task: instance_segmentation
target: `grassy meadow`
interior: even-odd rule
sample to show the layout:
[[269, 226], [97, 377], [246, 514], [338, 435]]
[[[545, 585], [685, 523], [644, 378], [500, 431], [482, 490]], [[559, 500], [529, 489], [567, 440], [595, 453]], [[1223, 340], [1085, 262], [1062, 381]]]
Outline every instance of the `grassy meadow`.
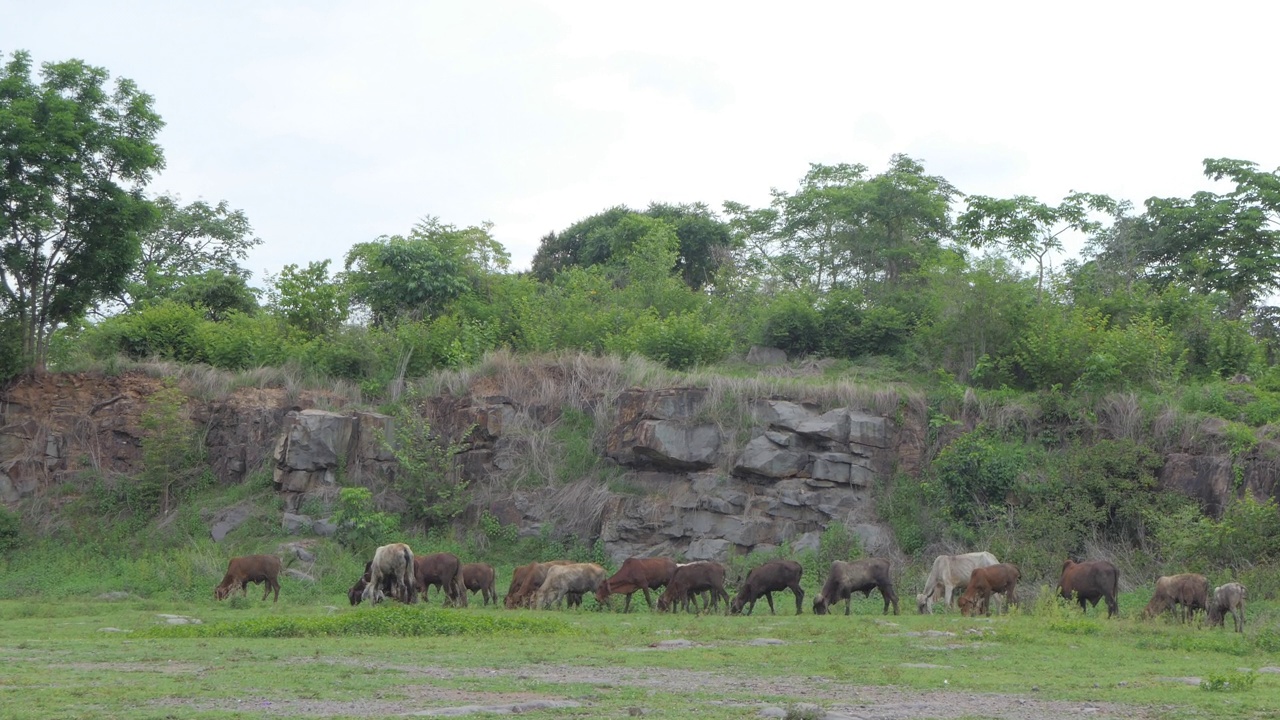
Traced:
[[[1002, 617], [965, 619], [953, 612], [921, 617], [904, 605], [902, 616], [881, 616], [879, 595], [854, 601], [854, 615], [813, 616], [806, 598], [804, 615], [796, 616], [789, 592], [775, 596], [779, 614], [771, 617], [763, 600], [752, 616], [657, 614], [642, 608], [629, 614], [596, 610], [592, 599], [575, 611], [509, 611], [492, 606], [442, 610], [434, 596], [428, 605], [349, 608], [344, 597], [299, 598], [286, 582], [279, 604], [263, 603], [252, 587], [247, 601], [124, 599], [119, 601], [33, 598], [0, 601], [0, 700], [4, 718], [380, 717], [422, 714], [475, 706], [522, 711], [536, 717], [757, 717], [763, 708], [778, 708], [792, 718], [873, 714], [878, 717], [1265, 717], [1280, 715], [1280, 675], [1261, 669], [1280, 665], [1280, 609], [1266, 601], [1251, 604], [1245, 634], [1137, 618], [1149, 594], [1137, 591], [1122, 596], [1121, 619], [1109, 620], [1041, 597]], [[200, 624], [170, 625], [166, 614], [198, 619]]]

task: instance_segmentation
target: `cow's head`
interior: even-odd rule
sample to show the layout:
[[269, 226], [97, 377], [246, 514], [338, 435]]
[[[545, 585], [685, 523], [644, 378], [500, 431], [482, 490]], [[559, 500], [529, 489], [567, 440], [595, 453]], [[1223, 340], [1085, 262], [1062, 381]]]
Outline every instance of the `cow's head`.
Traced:
[[231, 590], [230, 586], [219, 585], [214, 591], [214, 598], [220, 601], [225, 599], [230, 594]]
[[920, 614], [928, 614], [930, 610], [928, 597], [923, 593], [918, 593], [916, 597], [918, 612]]
[[609, 599], [612, 593], [608, 580], [606, 579], [599, 584], [595, 593], [595, 598], [600, 605], [604, 605], [609, 603]]
[[957, 603], [963, 616], [967, 617], [976, 609], [974, 600], [967, 595], [963, 595], [958, 599]]
[[820, 594], [813, 600], [813, 611], [815, 615], [827, 615], [828, 605], [826, 598]]

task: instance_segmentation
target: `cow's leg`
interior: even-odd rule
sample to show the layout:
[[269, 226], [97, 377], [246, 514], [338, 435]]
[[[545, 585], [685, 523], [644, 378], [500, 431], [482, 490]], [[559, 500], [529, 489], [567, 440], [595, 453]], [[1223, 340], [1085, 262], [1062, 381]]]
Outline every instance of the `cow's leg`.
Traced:
[[953, 606], [953, 591], [956, 587], [946, 583], [944, 586], [944, 594], [945, 606], [950, 610]]
[[[642, 586], [641, 589], [643, 593], [644, 598], [648, 607], [652, 610], [653, 606], [650, 595], [649, 588], [646, 586]], [[630, 596], [628, 596], [628, 604], [630, 600]]]
[[845, 615], [849, 616], [851, 612], [851, 608], [852, 592], [845, 598]]
[[797, 581], [789, 587], [795, 596], [796, 604], [796, 615], [802, 614], [802, 604], [804, 596], [804, 592]]
[[[774, 604], [772, 598], [771, 591], [768, 591], [764, 594], [770, 608], [771, 615], [776, 615]], [[754, 601], [752, 604], [752, 610], [754, 605]]]

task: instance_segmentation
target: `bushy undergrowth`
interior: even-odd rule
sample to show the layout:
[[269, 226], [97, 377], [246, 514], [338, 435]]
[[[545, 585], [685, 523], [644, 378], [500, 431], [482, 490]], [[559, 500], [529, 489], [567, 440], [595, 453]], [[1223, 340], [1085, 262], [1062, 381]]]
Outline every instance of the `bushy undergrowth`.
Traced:
[[390, 603], [380, 606], [358, 609], [351, 612], [319, 617], [291, 617], [263, 616], [241, 621], [177, 626], [158, 626], [142, 629], [136, 636], [156, 638], [281, 638], [363, 636], [421, 637], [426, 636], [495, 635], [511, 636], [574, 632], [568, 623], [556, 617], [522, 615], [517, 616], [434, 609]]

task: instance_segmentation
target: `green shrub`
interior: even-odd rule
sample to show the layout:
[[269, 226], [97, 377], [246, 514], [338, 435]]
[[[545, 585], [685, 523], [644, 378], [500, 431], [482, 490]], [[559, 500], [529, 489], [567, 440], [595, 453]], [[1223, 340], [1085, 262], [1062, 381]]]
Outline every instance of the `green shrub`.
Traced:
[[946, 510], [954, 519], [975, 528], [980, 525], [988, 511], [1003, 507], [1010, 492], [1014, 490], [1021, 474], [1024, 460], [1021, 448], [996, 442], [987, 436], [984, 430], [980, 429], [961, 436], [943, 448], [931, 465], [931, 473], [946, 497]]
[[368, 557], [378, 547], [393, 541], [400, 531], [400, 523], [397, 517], [391, 514], [375, 510], [370, 489], [362, 487], [346, 487], [339, 491], [338, 507], [332, 518], [337, 527], [335, 538], [343, 545], [358, 555]]
[[730, 341], [717, 327], [705, 323], [694, 313], [678, 313], [659, 320], [651, 316], [639, 322], [632, 330], [635, 340], [635, 348], [645, 357], [662, 363], [673, 369], [683, 370], [700, 365], [706, 365], [719, 361], [727, 354]]
[[765, 344], [782, 349], [792, 358], [798, 358], [815, 352], [821, 348], [821, 318], [814, 306], [813, 298], [803, 293], [793, 293], [779, 296], [767, 307], [762, 340]]
[[22, 522], [18, 515], [7, 508], [0, 506], [0, 553], [6, 553], [21, 546], [24, 540], [25, 534], [22, 527]]

